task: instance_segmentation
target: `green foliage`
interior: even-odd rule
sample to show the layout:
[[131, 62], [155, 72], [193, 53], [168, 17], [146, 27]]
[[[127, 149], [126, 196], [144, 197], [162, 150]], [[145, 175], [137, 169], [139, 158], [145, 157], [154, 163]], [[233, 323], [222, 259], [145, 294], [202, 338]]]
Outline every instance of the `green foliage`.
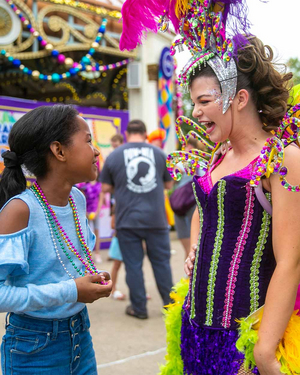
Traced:
[[300, 60], [296, 57], [294, 58], [290, 58], [287, 62], [287, 64], [288, 70], [292, 72], [293, 74], [293, 84], [295, 85], [300, 84]]
[[189, 118], [193, 119], [192, 114], [193, 110], [192, 101], [190, 96], [190, 92], [185, 92], [182, 97], [182, 99], [184, 115], [185, 116]]

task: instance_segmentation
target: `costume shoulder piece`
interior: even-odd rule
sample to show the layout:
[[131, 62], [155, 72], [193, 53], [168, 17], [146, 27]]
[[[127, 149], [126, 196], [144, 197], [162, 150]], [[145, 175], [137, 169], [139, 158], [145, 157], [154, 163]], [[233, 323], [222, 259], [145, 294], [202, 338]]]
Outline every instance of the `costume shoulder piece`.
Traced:
[[299, 147], [300, 134], [299, 130], [300, 126], [299, 118], [298, 117], [300, 113], [300, 104], [296, 104], [287, 112], [280, 125], [272, 137], [268, 138], [262, 150], [258, 160], [250, 182], [251, 186], [257, 187], [263, 177], [269, 178], [271, 174], [278, 174], [283, 187], [290, 191], [296, 192], [300, 192], [300, 185], [295, 186], [288, 183], [286, 177], [288, 173], [288, 169], [284, 164], [284, 157], [285, 147], [293, 143]]

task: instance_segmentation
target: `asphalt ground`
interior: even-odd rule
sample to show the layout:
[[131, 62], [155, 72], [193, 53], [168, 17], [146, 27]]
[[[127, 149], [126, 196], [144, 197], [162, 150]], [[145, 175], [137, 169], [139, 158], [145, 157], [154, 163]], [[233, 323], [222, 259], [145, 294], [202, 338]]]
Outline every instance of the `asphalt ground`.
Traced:
[[[125, 309], [129, 302], [128, 298], [124, 301], [118, 301], [111, 298], [101, 299], [93, 303], [88, 305], [91, 323], [91, 332], [95, 349], [98, 368], [98, 374], [105, 375], [121, 375], [125, 374], [136, 375], [154, 375], [158, 374], [160, 365], [164, 363], [164, 357], [166, 353], [165, 329], [163, 320], [162, 307], [162, 301], [156, 287], [155, 281], [150, 263], [145, 256], [144, 267], [144, 273], [146, 289], [151, 298], [148, 302], [148, 306], [149, 320], [141, 320], [125, 315]], [[177, 282], [184, 274], [183, 270], [184, 252], [174, 232], [171, 232], [171, 247], [172, 251], [171, 262], [173, 277], [173, 281]], [[123, 264], [119, 272], [118, 289], [128, 296], [128, 290], [125, 280], [125, 272]], [[107, 260], [108, 256], [107, 251], [103, 250], [101, 254], [103, 262], [98, 268], [110, 271], [113, 262]], [[0, 314], [0, 331], [1, 337], [4, 333], [4, 326], [5, 314]]]

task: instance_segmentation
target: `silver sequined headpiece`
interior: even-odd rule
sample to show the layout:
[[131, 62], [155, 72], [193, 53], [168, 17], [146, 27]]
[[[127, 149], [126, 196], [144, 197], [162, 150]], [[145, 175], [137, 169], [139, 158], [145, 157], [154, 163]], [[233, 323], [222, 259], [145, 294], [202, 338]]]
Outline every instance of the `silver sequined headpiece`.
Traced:
[[212, 68], [218, 79], [220, 83], [221, 87], [223, 103], [222, 111], [223, 109], [223, 114], [226, 112], [230, 105], [230, 101], [234, 98], [236, 94], [237, 80], [237, 69], [235, 61], [232, 58], [224, 67], [224, 61], [218, 56], [216, 56], [206, 62]]
[[[213, 4], [212, 1], [198, 0], [189, 0], [189, 6], [185, 15], [180, 22], [180, 32], [181, 38], [176, 40], [171, 47], [171, 53], [174, 54], [176, 46], [180, 52], [183, 43], [188, 48], [192, 56], [184, 68], [179, 76], [179, 83], [187, 88], [196, 70], [207, 64], [212, 68], [220, 83], [222, 92], [223, 106], [223, 113], [225, 113], [229, 107], [231, 99], [235, 98], [237, 81], [237, 69], [236, 64], [233, 58], [233, 44], [231, 40], [225, 37], [225, 26], [222, 21], [222, 12], [223, 8], [219, 4]], [[162, 28], [165, 21], [161, 20]]]

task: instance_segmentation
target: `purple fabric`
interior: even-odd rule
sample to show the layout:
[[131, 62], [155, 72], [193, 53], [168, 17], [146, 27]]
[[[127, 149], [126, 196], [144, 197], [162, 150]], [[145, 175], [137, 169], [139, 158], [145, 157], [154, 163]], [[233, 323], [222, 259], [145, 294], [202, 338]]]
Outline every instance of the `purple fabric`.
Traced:
[[[222, 324], [227, 283], [232, 259], [241, 230], [245, 219], [244, 214], [246, 203], [247, 191], [255, 188], [249, 188], [249, 179], [232, 175], [222, 178], [226, 182], [224, 198], [224, 230], [214, 288], [214, 296], [212, 322], [212, 326], [205, 325], [208, 293], [208, 286], [210, 267], [218, 224], [218, 186], [220, 181], [216, 183], [208, 194], [203, 191], [198, 181], [205, 177], [194, 177], [195, 187], [198, 200], [202, 208], [203, 216], [203, 224], [199, 250], [194, 298], [195, 304], [195, 317], [190, 324], [189, 318], [190, 308], [186, 301], [183, 307], [183, 315], [181, 335], [181, 353], [184, 364], [185, 375], [211, 375], [232, 375], [237, 374], [243, 358], [241, 354], [236, 351], [235, 344], [238, 336], [236, 319], [248, 316], [250, 312], [251, 300], [250, 281], [251, 267], [262, 224], [263, 208], [252, 190], [253, 210], [251, 217], [250, 231], [244, 236], [243, 245], [243, 251], [237, 272], [232, 304], [232, 313], [229, 321], [229, 329], [225, 329]], [[270, 280], [275, 268], [275, 260], [272, 247], [272, 235], [270, 226], [260, 264], [258, 276], [256, 281], [258, 288], [258, 306], [263, 305]]]
[[[249, 183], [247, 179], [235, 176], [227, 176], [222, 179], [226, 181], [226, 192], [224, 198], [224, 211], [225, 215], [224, 234], [215, 283], [214, 308], [213, 321], [212, 327], [218, 328], [222, 328], [222, 321], [226, 289], [226, 285], [232, 257], [242, 224], [245, 206], [246, 194], [246, 183]], [[199, 325], [203, 325], [205, 321], [206, 311], [207, 288], [209, 276], [210, 264], [213, 252], [214, 244], [218, 221], [218, 209], [217, 205], [218, 187], [217, 182], [209, 194], [204, 193], [198, 183], [198, 177], [194, 177], [197, 196], [203, 210], [203, 225], [200, 246], [195, 289], [195, 303], [196, 313], [195, 322]], [[237, 277], [232, 314], [231, 324], [230, 328], [235, 328], [238, 326], [234, 319], [248, 316], [250, 312], [250, 270], [254, 253], [261, 227], [263, 211], [263, 209], [255, 196], [251, 230], [246, 241]], [[273, 253], [271, 229], [270, 228], [260, 266], [259, 279], [259, 306], [264, 304], [266, 294], [269, 282], [275, 268], [275, 261]]]
[[[181, 353], [184, 365], [184, 375], [237, 375], [240, 367], [243, 366], [243, 355], [237, 351], [235, 345], [238, 335], [236, 330], [217, 330], [190, 325], [188, 313], [184, 312], [182, 320]], [[251, 372], [254, 374], [259, 374], [258, 370], [256, 369]]]
[[101, 183], [99, 182], [92, 183], [90, 182], [86, 182], [88, 183], [83, 183], [77, 184], [77, 186], [84, 194], [86, 198], [87, 208], [87, 213], [95, 213], [97, 210], [99, 202], [99, 198], [101, 190]]

